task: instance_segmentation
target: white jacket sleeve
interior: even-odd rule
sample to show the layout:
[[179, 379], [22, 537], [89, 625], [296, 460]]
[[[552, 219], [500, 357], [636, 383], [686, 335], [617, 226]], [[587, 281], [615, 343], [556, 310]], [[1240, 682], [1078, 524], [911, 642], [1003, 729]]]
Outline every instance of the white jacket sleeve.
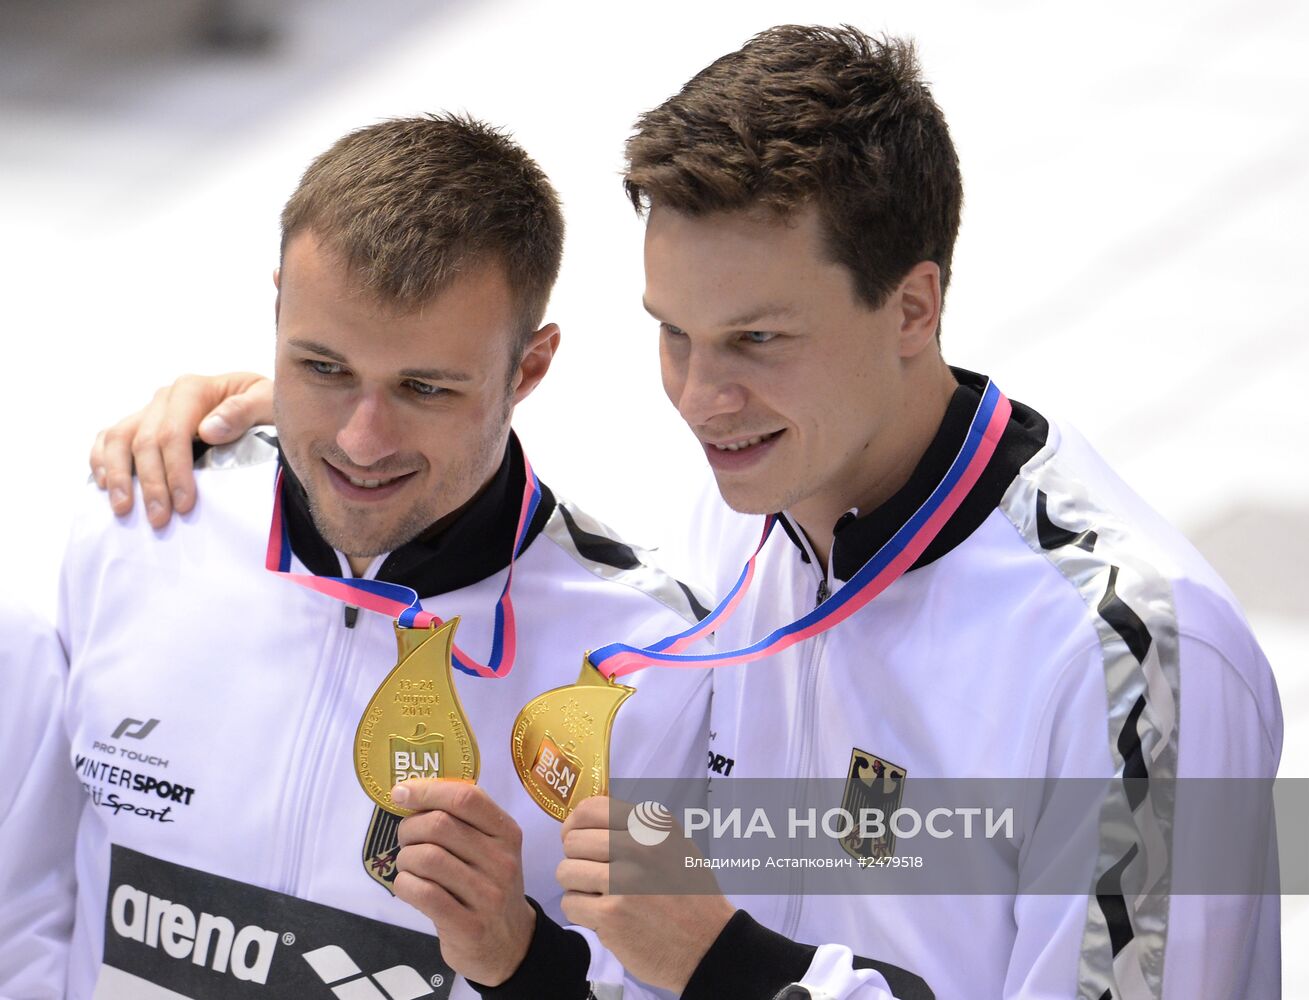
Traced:
[[[1182, 636], [1183, 663], [1191, 666], [1182, 686], [1182, 736], [1179, 758], [1179, 777], [1184, 781], [1217, 777], [1228, 779], [1262, 779], [1251, 783], [1257, 789], [1266, 789], [1277, 772], [1282, 748], [1283, 722], [1272, 673], [1252, 637], [1245, 635], [1250, 650], [1229, 656], [1206, 640]], [[1164, 973], [1164, 996], [1221, 1000], [1281, 995], [1280, 896], [1274, 892], [1202, 895], [1188, 890], [1171, 896]], [[1257, 823], [1250, 824], [1251, 839], [1233, 852], [1258, 869], [1245, 877], [1268, 891], [1277, 888], [1275, 831], [1269, 830], [1271, 841], [1253, 837]], [[1192, 837], [1191, 828], [1210, 819], [1188, 808], [1189, 796], [1179, 803], [1174, 832], [1174, 844]]]
[[[1019, 857], [1028, 885], [1049, 870], [1066, 883], [1069, 872], [1083, 866], [1093, 893], [1066, 895], [1020, 893], [1013, 904], [1016, 930], [1004, 995], [1015, 1000], [1072, 1000], [1076, 997], [1111, 995], [1122, 1000], [1156, 1000], [1160, 997], [1212, 1000], [1280, 996], [1279, 896], [1272, 894], [1199, 895], [1195, 867], [1183, 861], [1198, 835], [1215, 827], [1214, 798], [1195, 778], [1272, 779], [1280, 756], [1282, 721], [1270, 670], [1247, 630], [1225, 641], [1229, 656], [1208, 641], [1183, 633], [1179, 638], [1180, 683], [1176, 801], [1161, 788], [1153, 809], [1161, 830], [1171, 827], [1171, 834], [1153, 841], [1152, 819], [1139, 807], [1130, 826], [1103, 822], [1097, 814], [1079, 822], [1048, 812], [1038, 820]], [[1063, 691], [1063, 702], [1051, 712], [1048, 777], [1089, 777], [1097, 754], [1104, 754], [1104, 733], [1074, 722], [1099, 714], [1086, 711], [1085, 699], [1105, 698], [1095, 665]], [[1125, 856], [1115, 837], [1137, 837], [1136, 858], [1121, 866], [1129, 881], [1134, 867], [1138, 876], [1165, 852], [1172, 856], [1173, 891], [1168, 896], [1113, 892], [1111, 882], [1092, 870], [1098, 857], [1101, 872], [1112, 858]], [[1250, 885], [1262, 883], [1265, 864], [1277, 864], [1267, 839], [1254, 837], [1234, 847], [1255, 870]]]
[[82, 794], [71, 765], [62, 712], [66, 662], [53, 630], [33, 615], [0, 604], [0, 759], [6, 762], [0, 773], [0, 1000], [58, 1000], [64, 996], [68, 946], [72, 928], [75, 894], [73, 854]]

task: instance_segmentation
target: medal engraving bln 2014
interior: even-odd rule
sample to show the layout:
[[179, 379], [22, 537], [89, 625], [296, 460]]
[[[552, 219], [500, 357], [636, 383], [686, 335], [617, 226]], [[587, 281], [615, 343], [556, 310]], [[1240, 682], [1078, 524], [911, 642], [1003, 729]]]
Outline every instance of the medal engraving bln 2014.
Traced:
[[451, 778], [476, 782], [480, 767], [478, 747], [454, 687], [452, 655], [454, 633], [459, 620], [456, 616], [438, 627], [408, 628], [395, 625], [399, 660], [370, 699], [355, 734], [354, 765], [361, 786], [372, 801], [386, 811], [403, 817], [412, 814], [391, 801], [390, 792], [396, 783], [411, 778]]
[[563, 822], [577, 803], [590, 796], [608, 793], [609, 747], [614, 721], [619, 708], [636, 689], [605, 679], [585, 656], [577, 683], [553, 689], [531, 700], [517, 716], [511, 738], [511, 753], [517, 775], [531, 798], [547, 813]]

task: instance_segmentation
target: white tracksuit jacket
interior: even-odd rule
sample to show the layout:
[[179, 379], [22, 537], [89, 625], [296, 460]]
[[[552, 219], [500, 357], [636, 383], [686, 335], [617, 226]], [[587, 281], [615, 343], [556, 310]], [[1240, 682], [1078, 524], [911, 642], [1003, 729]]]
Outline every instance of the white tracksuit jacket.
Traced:
[[[1279, 898], [1275, 895], [1215, 895], [1117, 892], [1114, 887], [1196, 835], [1198, 820], [1168, 805], [1170, 778], [1272, 778], [1281, 753], [1282, 721], [1274, 677], [1230, 591], [1189, 544], [1125, 486], [1081, 438], [1017, 403], [1007, 432], [982, 481], [914, 568], [859, 613], [834, 629], [759, 663], [714, 670], [708, 765], [712, 789], [758, 778], [793, 778], [818, 809], [839, 805], [856, 754], [903, 770], [903, 805], [914, 805], [915, 783], [948, 778], [1101, 778], [1120, 803], [1129, 775], [1142, 795], [1115, 815], [1077, 827], [1052, 807], [1021, 811], [1012, 837], [996, 841], [989, 865], [1015, 882], [1043, 869], [1084, 872], [1083, 890], [1052, 894], [860, 895], [860, 887], [888, 874], [875, 869], [793, 874], [783, 890], [766, 896], [727, 893], [762, 926], [738, 918], [708, 952], [683, 998], [870, 1000], [926, 996], [921, 984], [860, 969], [854, 955], [882, 960], [918, 976], [938, 1000], [1145, 1000], [1269, 1000], [1280, 995]], [[745, 646], [812, 609], [820, 589], [836, 590], [925, 497], [957, 450], [983, 382], [960, 370], [961, 383], [937, 438], [903, 491], [878, 510], [838, 524], [831, 566], [818, 567], [801, 532], [775, 530], [759, 560], [753, 589], [716, 638], [719, 650]], [[697, 520], [692, 548], [719, 562], [718, 592], [730, 585], [757, 539], [760, 521], [727, 512], [715, 496], [716, 511]], [[592, 940], [591, 978], [619, 984], [622, 971]], [[1241, 861], [1261, 871], [1269, 859], [1257, 838]], [[922, 840], [899, 839], [895, 856], [922, 854]], [[817, 894], [835, 878], [848, 880], [848, 895]]]
[[[375, 812], [352, 771], [352, 739], [365, 704], [397, 658], [392, 623], [365, 611], [347, 628], [345, 606], [264, 570], [277, 453], [268, 442], [250, 434], [236, 445], [211, 451], [199, 472], [197, 508], [156, 533], [138, 511], [119, 521], [93, 488], [74, 529], [63, 568], [58, 627], [70, 661], [66, 717], [74, 762], [84, 786], [76, 851], [78, 894], [69, 973], [69, 1000], [237, 997], [390, 999], [476, 995], [441, 963], [428, 918], [396, 899], [364, 869], [363, 852]], [[649, 641], [686, 627], [697, 605], [678, 581], [639, 562], [634, 552], [573, 506], [555, 502], [546, 491], [535, 534], [516, 564], [512, 595], [518, 623], [517, 664], [502, 680], [455, 674], [459, 694], [482, 753], [481, 784], [523, 827], [526, 891], [558, 918], [556, 867], [562, 856], [559, 826], [526, 797], [509, 759], [510, 728], [521, 706], [546, 689], [575, 681], [585, 650], [621, 637]], [[488, 576], [424, 598], [423, 606], [444, 618], [461, 615], [456, 641], [471, 656], [485, 659], [521, 496], [522, 464], [514, 442], [496, 483], [441, 538], [426, 565], [439, 580], [464, 561], [482, 562]], [[708, 677], [668, 672], [636, 679], [639, 692], [623, 709], [614, 744], [613, 774], [682, 773], [703, 758]], [[292, 530], [296, 572], [306, 572], [305, 553]], [[320, 562], [326, 545], [314, 534], [316, 557]]]
[[53, 627], [15, 603], [0, 602], [0, 758], [6, 763], [0, 773], [0, 1000], [59, 1000], [64, 996], [67, 943], [73, 921], [73, 867], [71, 862], [76, 826], [71, 819], [83, 796], [70, 768], [61, 711], [66, 664]]

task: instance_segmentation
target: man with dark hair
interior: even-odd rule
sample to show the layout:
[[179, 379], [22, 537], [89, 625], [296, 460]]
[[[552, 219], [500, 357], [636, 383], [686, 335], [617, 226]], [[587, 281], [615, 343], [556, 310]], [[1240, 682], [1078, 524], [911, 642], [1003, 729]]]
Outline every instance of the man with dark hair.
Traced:
[[779, 220], [810, 206], [819, 212], [826, 255], [851, 272], [857, 298], [872, 310], [882, 305], [905, 273], [922, 260], [937, 264], [942, 289], [948, 286], [953, 248], [960, 221], [962, 186], [958, 161], [943, 114], [922, 81], [913, 46], [900, 40], [878, 41], [850, 28], [784, 27], [764, 32], [740, 50], [716, 60], [667, 102], [641, 116], [628, 145], [624, 189], [639, 214], [654, 203], [693, 217], [742, 210], [771, 210]]
[[[510, 982], [534, 935], [558, 915], [558, 824], [524, 797], [506, 752], [517, 710], [540, 691], [572, 681], [579, 657], [598, 637], [638, 635], [649, 641], [684, 629], [702, 609], [691, 594], [537, 479], [510, 428], [513, 409], [545, 377], [561, 334], [542, 319], [561, 256], [563, 225], [555, 192], [536, 164], [500, 131], [463, 117], [436, 116], [379, 123], [347, 135], [313, 162], [286, 207], [277, 291], [275, 434], [262, 430], [202, 456], [203, 503], [159, 533], [141, 516], [107, 517], [98, 498], [79, 517], [65, 558], [58, 627], [70, 664], [63, 721], [86, 797], [43, 822], [76, 826], [77, 909], [69, 963], [68, 997], [233, 996], [258, 984], [270, 996], [463, 997]], [[652, 677], [615, 747], [614, 774], [692, 767], [703, 752], [707, 676]], [[389, 685], [398, 642], [402, 658], [432, 647], [436, 672]], [[370, 754], [386, 761], [380, 787], [366, 797], [351, 762]], [[375, 703], [404, 718], [394, 725], [375, 721]], [[411, 776], [477, 778], [481, 781], [396, 782]], [[58, 915], [58, 883], [49, 881], [49, 912]], [[453, 689], [438, 675], [455, 667]]]
[[[918, 894], [877, 894], [885, 864], [907, 854], [884, 837], [855, 838], [837, 887], [803, 872], [765, 897], [716, 895], [623, 895], [614, 883], [649, 865], [657, 888], [662, 854], [636, 848], [624, 812], [600, 796], [581, 803], [564, 826], [563, 912], [589, 932], [586, 978], [532, 949], [514, 978], [537, 978], [537, 987], [507, 996], [585, 997], [579, 979], [624, 985], [626, 998], [643, 994], [635, 978], [692, 999], [1046, 997], [1133, 1000], [1150, 997], [1271, 997], [1279, 994], [1278, 899], [1258, 879], [1226, 897], [1170, 891], [1170, 860], [1190, 834], [1175, 798], [1178, 778], [1272, 778], [1280, 755], [1282, 721], [1273, 677], [1230, 592], [1190, 546], [1135, 496], [1073, 430], [1005, 397], [988, 378], [947, 366], [939, 349], [940, 318], [961, 204], [960, 172], [948, 131], [907, 43], [842, 28], [775, 27], [714, 63], [640, 121], [628, 148], [627, 194], [647, 214], [645, 305], [659, 323], [662, 373], [669, 397], [701, 442], [723, 498], [736, 512], [771, 515], [744, 592], [717, 627], [708, 763], [715, 796], [733, 802], [752, 779], [778, 779], [818, 812], [852, 801], [912, 801], [936, 779], [1016, 779], [1040, 786], [1012, 829], [986, 842], [979, 882], [920, 882]], [[722, 552], [731, 516], [716, 508], [691, 527], [723, 593], [749, 553]], [[1088, 779], [1105, 793], [1089, 811], [1064, 810], [1061, 779]], [[1272, 865], [1256, 832], [1242, 862]], [[648, 651], [653, 666], [677, 658]]]
[[[806, 637], [757, 662], [730, 661], [714, 671], [710, 757], [734, 762], [711, 776], [720, 799], [759, 777], [811, 783], [819, 811], [842, 803], [819, 779], [844, 779], [844, 800], [869, 786], [909, 806], [938, 779], [1098, 779], [1106, 793], [1082, 814], [1056, 804], [1070, 784], [1042, 786], [1055, 802], [1022, 812], [1017, 826], [956, 881], [925, 871], [914, 895], [878, 895], [879, 865], [898, 851], [857, 839], [845, 849], [861, 862], [839, 888], [803, 871], [784, 896], [742, 900], [757, 920], [712, 895], [672, 898], [608, 895], [611, 868], [643, 858], [612, 835], [608, 802], [586, 801], [565, 824], [564, 908], [642, 978], [692, 998], [770, 995], [798, 983], [797, 996], [884, 999], [895, 984], [858, 957], [874, 955], [920, 974], [937, 997], [1273, 997], [1279, 993], [1278, 899], [1258, 877], [1237, 896], [1199, 896], [1194, 881], [1169, 898], [1170, 857], [1198, 830], [1180, 823], [1176, 778], [1273, 778], [1281, 748], [1281, 713], [1271, 672], [1230, 592], [1183, 538], [1143, 504], [1074, 432], [1003, 396], [988, 378], [945, 365], [938, 334], [962, 198], [959, 167], [943, 116], [922, 80], [910, 44], [845, 28], [775, 27], [710, 65], [664, 104], [642, 116], [628, 145], [627, 194], [647, 214], [645, 306], [659, 323], [664, 388], [703, 446], [724, 501], [738, 512], [781, 515], [754, 568], [754, 584], [716, 637], [723, 658], [794, 622]], [[712, 514], [694, 527], [703, 548], [725, 534]], [[1265, 842], [1254, 827], [1246, 849], [1262, 873]], [[803, 896], [806, 883], [851, 895]]]

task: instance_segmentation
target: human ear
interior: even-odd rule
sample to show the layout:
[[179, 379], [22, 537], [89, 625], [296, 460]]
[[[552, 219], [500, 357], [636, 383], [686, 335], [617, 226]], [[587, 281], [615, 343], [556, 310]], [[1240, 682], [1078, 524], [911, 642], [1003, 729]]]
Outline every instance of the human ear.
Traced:
[[935, 340], [939, 325], [942, 300], [939, 265], [931, 261], [922, 261], [914, 266], [903, 279], [895, 294], [899, 305], [900, 322], [899, 339], [899, 353], [902, 358], [914, 357]]
[[534, 332], [529, 338], [522, 358], [514, 374], [512, 382], [512, 401], [516, 405], [528, 396], [536, 387], [544, 377], [558, 348], [561, 334], [558, 325], [551, 323]]

